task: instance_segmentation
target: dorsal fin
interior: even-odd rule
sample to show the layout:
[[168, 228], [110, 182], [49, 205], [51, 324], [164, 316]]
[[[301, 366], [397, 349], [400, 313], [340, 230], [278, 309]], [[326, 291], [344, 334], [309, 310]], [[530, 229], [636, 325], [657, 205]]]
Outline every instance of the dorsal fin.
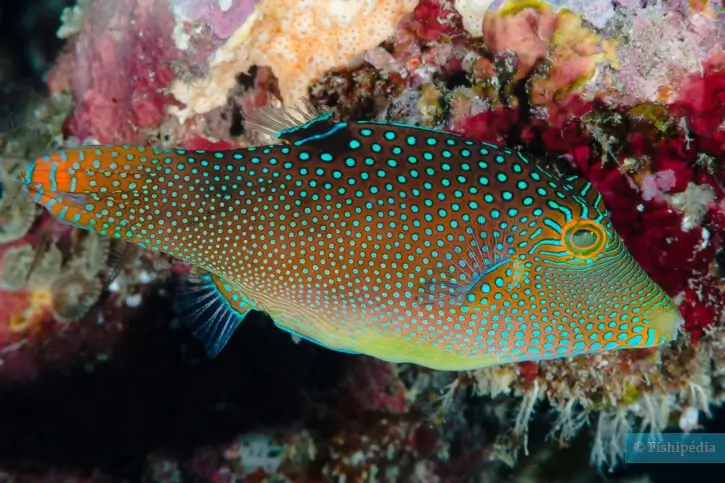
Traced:
[[301, 98], [289, 107], [268, 107], [262, 108], [252, 114], [245, 115], [244, 126], [246, 131], [252, 135], [259, 135], [268, 136], [298, 145], [312, 140], [324, 138], [345, 126], [332, 121], [332, 113], [316, 109], [306, 98]]
[[238, 327], [249, 311], [253, 308], [250, 302], [229, 283], [217, 275], [205, 273], [200, 275], [191, 275], [182, 281], [182, 287], [175, 300], [174, 309], [182, 323], [191, 330], [192, 335], [201, 341], [208, 357], [213, 358], [217, 356], [227, 344]]

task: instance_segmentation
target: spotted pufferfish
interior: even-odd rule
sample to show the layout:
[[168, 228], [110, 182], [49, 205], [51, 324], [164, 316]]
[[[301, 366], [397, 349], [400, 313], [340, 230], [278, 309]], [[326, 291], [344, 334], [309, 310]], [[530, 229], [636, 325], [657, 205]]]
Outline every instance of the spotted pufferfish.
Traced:
[[61, 151], [38, 158], [19, 176], [29, 194], [55, 217], [76, 226], [172, 255], [205, 271], [184, 314], [192, 331], [212, 358], [222, 350], [246, 314], [253, 310], [266, 312], [278, 327], [331, 349], [444, 370], [464, 370], [510, 362], [547, 359], [619, 349], [656, 346], [674, 340], [683, 320], [675, 304], [633, 259], [612, 226], [600, 194], [585, 179], [557, 176], [515, 150], [445, 132], [396, 123], [372, 121], [338, 122], [303, 103], [286, 110], [266, 110], [248, 120], [247, 128], [276, 133], [276, 144], [223, 151], [211, 151], [122, 146], [95, 146]]

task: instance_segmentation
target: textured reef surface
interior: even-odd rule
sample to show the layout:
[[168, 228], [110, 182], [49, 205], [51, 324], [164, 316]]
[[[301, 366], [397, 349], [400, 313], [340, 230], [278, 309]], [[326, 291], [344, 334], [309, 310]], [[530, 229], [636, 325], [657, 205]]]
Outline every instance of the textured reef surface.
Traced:
[[[536, 0], [260, 0], [82, 0], [64, 11], [57, 35], [68, 43], [47, 77], [47, 95], [0, 90], [0, 429], [0, 478], [9, 481], [210, 481], [550, 481], [597, 481], [593, 468], [618, 471], [626, 431], [695, 431], [708, 423], [725, 398], [725, 50], [725, 2], [701, 0], [563, 0], [547, 2]], [[421, 125], [523, 149], [557, 172], [584, 176], [602, 193], [617, 230], [639, 265], [676, 301], [686, 322], [678, 342], [668, 347], [500, 366], [462, 373], [444, 373], [339, 354], [290, 338], [261, 317], [248, 319], [219, 358], [207, 362], [198, 343], [177, 327], [170, 308], [178, 281], [190, 269], [166, 257], [140, 250], [125, 254], [120, 271], [109, 284], [118, 253], [110, 241], [57, 222], [39, 210], [7, 180], [33, 156], [52, 148], [104, 143], [123, 143], [194, 149], [223, 149], [266, 142], [243, 130], [242, 117], [262, 107], [288, 104], [303, 96], [331, 110], [338, 119], [380, 119]]]

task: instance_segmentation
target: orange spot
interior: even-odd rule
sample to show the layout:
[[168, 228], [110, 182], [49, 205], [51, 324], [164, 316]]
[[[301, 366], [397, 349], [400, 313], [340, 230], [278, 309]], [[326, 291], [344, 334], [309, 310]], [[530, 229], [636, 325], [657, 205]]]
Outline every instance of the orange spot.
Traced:
[[[717, 14], [711, 6], [709, 0], [689, 0], [689, 4], [691, 9], [694, 13], [702, 14], [714, 20], [717, 18]], [[725, 7], [725, 2], [723, 2], [723, 6]]]
[[421, 61], [418, 59], [411, 59], [407, 64], [407, 70], [410, 71], [417, 69], [421, 64]]
[[657, 96], [658, 100], [664, 102], [668, 102], [672, 100], [675, 93], [674, 89], [670, 86], [660, 86], [658, 90]]

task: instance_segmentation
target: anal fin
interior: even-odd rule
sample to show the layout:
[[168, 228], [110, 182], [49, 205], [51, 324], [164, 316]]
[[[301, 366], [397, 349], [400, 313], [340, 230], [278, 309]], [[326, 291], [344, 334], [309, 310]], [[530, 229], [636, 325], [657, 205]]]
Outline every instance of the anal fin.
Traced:
[[184, 285], [174, 304], [174, 309], [181, 321], [202, 344], [208, 357], [214, 358], [223, 350], [244, 318], [253, 307], [250, 302], [229, 283], [217, 275], [211, 274], [204, 274], [183, 280]]
[[324, 348], [330, 350], [342, 353], [354, 355], [358, 355], [361, 353], [351, 350], [338, 348], [327, 345], [313, 337], [290, 328], [278, 321], [273, 319], [274, 325], [279, 329], [290, 334], [293, 338], [293, 342], [297, 343], [303, 340]]

